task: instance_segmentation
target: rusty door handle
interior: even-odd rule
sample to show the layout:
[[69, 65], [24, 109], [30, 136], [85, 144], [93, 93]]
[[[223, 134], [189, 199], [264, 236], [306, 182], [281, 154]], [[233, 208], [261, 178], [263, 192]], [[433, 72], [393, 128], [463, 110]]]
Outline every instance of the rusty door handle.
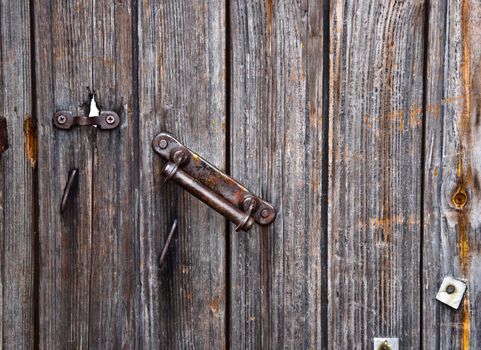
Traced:
[[255, 195], [238, 182], [215, 167], [185, 146], [168, 132], [161, 132], [154, 139], [152, 143], [153, 148], [166, 162], [162, 170], [162, 175], [166, 181], [172, 180], [199, 199], [210, 206], [235, 224], [237, 230], [248, 231], [255, 222], [262, 225], [267, 225], [273, 222], [276, 216], [276, 212], [273, 206], [269, 203]]

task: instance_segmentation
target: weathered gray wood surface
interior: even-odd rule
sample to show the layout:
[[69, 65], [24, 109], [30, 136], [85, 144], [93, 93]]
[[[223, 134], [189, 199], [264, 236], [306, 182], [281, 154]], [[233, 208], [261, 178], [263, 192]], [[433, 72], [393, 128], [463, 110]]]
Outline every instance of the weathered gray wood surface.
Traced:
[[350, 1], [331, 1], [330, 20], [331, 39], [329, 134], [329, 299], [329, 349], [370, 349], [374, 337], [399, 337], [402, 349], [418, 348], [421, 340], [420, 333], [421, 306], [420, 293], [421, 200], [423, 75], [424, 22], [425, 12], [423, 1], [418, 0], [402, 1]]
[[[55, 2], [44, 0], [34, 6], [36, 31], [43, 36], [36, 41], [37, 109], [39, 124], [39, 205], [40, 253], [39, 344], [41, 348], [133, 348], [137, 341], [135, 323], [137, 300], [135, 248], [138, 244], [135, 213], [136, 184], [133, 173], [137, 171], [134, 161], [137, 144], [132, 135], [136, 130], [133, 126], [131, 6], [129, 2], [117, 3], [90, 1], [63, 1]], [[51, 115], [57, 110], [69, 110], [78, 115], [86, 115], [89, 111], [89, 97], [94, 91], [103, 110], [115, 110], [122, 119], [121, 127], [115, 131], [103, 132], [94, 128], [75, 128], [69, 131], [57, 130], [52, 126]], [[66, 212], [60, 215], [60, 200], [71, 168], [79, 168], [78, 190], [72, 193]]]
[[36, 292], [34, 288], [34, 256], [33, 247], [35, 234], [34, 229], [34, 169], [36, 161], [34, 125], [32, 118], [32, 92], [30, 43], [30, 20], [29, 1], [19, 0], [7, 0], [0, 3], [0, 115], [7, 119], [10, 148], [1, 157], [0, 191], [2, 198], [0, 204], [1, 211], [0, 240], [0, 349], [28, 349], [34, 346], [34, 306], [33, 302]]
[[[225, 314], [226, 310], [226, 222], [221, 216], [173, 184], [165, 184], [160, 176], [161, 160], [151, 149], [152, 138], [160, 131], [168, 131], [179, 137], [185, 144], [222, 169], [226, 167], [226, 106], [225, 27], [226, 23], [225, 0], [193, 1], [157, 0], [148, 2], [139, 0], [138, 24], [139, 60], [139, 176], [140, 282], [140, 300], [139, 321], [141, 345], [145, 348], [165, 349], [190, 348], [220, 349], [226, 346]], [[172, 222], [176, 217], [179, 221], [179, 227], [163, 270], [159, 271], [158, 259]]]
[[[431, 1], [426, 89], [427, 93], [426, 137], [425, 144], [424, 237], [423, 257], [424, 285], [423, 323], [424, 347], [446, 349], [481, 349], [481, 229], [481, 136], [480, 118], [481, 112], [481, 48], [479, 33], [481, 26], [481, 2], [472, 0], [458, 1], [435, 0]], [[463, 303], [457, 311], [437, 302], [434, 298], [442, 280], [447, 275], [464, 280], [468, 287]]]
[[[42, 0], [31, 2], [6, 0], [0, 6], [0, 111], [8, 120], [11, 147], [2, 157], [0, 173], [0, 348], [94, 348], [98, 349], [257, 348], [370, 349], [374, 336], [398, 336], [402, 348], [480, 349], [481, 210], [479, 122], [481, 97], [479, 28], [481, 24], [481, 4], [474, 0], [273, 1], [235, 0], [154, 1]], [[274, 204], [280, 213], [272, 226], [239, 233], [218, 214], [176, 186], [160, 179], [161, 159], [151, 149], [151, 140], [161, 129], [174, 133], [188, 146]], [[118, 130], [103, 132], [94, 128], [54, 129], [50, 118], [55, 111], [66, 110], [85, 116], [93, 91], [101, 109], [117, 111], [123, 122]], [[466, 280], [469, 290], [460, 311], [451, 310], [434, 299], [445, 274]], [[58, 209], [70, 169], [79, 168], [79, 184], [62, 216]], [[157, 260], [175, 218], [180, 224], [162, 271]], [[465, 195], [467, 203], [454, 204], [455, 195]]]
[[324, 239], [322, 188], [325, 171], [322, 167], [323, 155], [323, 21], [322, 2], [286, 1], [231, 1], [232, 50], [231, 55], [231, 141], [232, 174], [256, 193], [272, 201], [279, 213], [275, 223], [267, 228], [256, 228], [247, 233], [232, 232], [230, 246], [230, 343], [236, 349], [321, 348], [326, 339], [323, 318], [325, 314], [326, 267], [325, 262], [326, 243]]
[[93, 168], [92, 189], [93, 193], [92, 218], [89, 324], [89, 347], [97, 349], [133, 349], [140, 341], [135, 321], [139, 308], [137, 281], [139, 273], [138, 252], [137, 200], [138, 196], [138, 118], [134, 113], [134, 101], [138, 98], [133, 90], [132, 11], [133, 1], [125, 0], [121, 2], [93, 1], [92, 15], [93, 19], [92, 28], [92, 86], [101, 109], [115, 111], [122, 118], [120, 128], [112, 132], [98, 132], [93, 134]]

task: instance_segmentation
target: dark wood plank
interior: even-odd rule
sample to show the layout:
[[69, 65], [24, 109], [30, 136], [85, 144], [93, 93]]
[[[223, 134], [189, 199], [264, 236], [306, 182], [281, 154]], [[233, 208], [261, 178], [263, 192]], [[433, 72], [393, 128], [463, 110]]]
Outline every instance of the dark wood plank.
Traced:
[[[75, 0], [38, 0], [35, 5], [36, 61], [36, 108], [38, 115], [39, 157], [38, 161], [39, 231], [40, 248], [39, 267], [40, 288], [39, 293], [39, 347], [45, 349], [76, 348], [89, 348], [89, 326], [92, 261], [93, 160], [94, 128], [78, 128], [67, 131], [55, 129], [51, 121], [52, 114], [59, 110], [69, 110], [78, 115], [88, 114], [89, 97], [87, 87], [92, 88], [93, 50], [93, 1]], [[71, 199], [68, 208], [62, 216], [59, 211], [61, 198], [71, 168], [79, 169], [78, 189]], [[95, 232], [95, 240], [99, 235], [111, 232]]]
[[[226, 120], [225, 93], [225, 1], [218, 0], [200, 1], [155, 0], [151, 1], [139, 1], [139, 133], [140, 155], [139, 204], [141, 287], [139, 318], [141, 347], [156, 349], [199, 348], [221, 349], [226, 346], [225, 317], [225, 264], [226, 227], [224, 218], [171, 183], [166, 185], [160, 177], [161, 159], [152, 151], [151, 144], [153, 137], [162, 130], [170, 131], [177, 136], [188, 146], [219, 167], [224, 169], [226, 156], [225, 125]], [[174, 218], [179, 219], [179, 228], [174, 240], [164, 269], [160, 272], [157, 263], [162, 248]]]
[[372, 349], [374, 337], [398, 337], [402, 349], [420, 348], [420, 252], [422, 121], [424, 20], [425, 14], [424, 1], [418, 0], [401, 1], [389, 0], [357, 1], [333, 1], [330, 8], [331, 52], [330, 72], [329, 189], [329, 349]]
[[322, 184], [326, 169], [322, 169], [323, 143], [323, 13], [321, 1], [265, 1], [236, 0], [231, 2], [232, 53], [231, 60], [231, 140], [232, 174], [254, 192], [271, 201], [279, 212], [276, 221], [267, 228], [254, 227], [249, 233], [231, 232], [230, 256], [231, 305], [230, 312], [230, 339], [233, 349], [321, 348], [326, 339], [323, 318], [327, 301], [324, 297], [325, 256], [326, 250], [323, 216]]
[[33, 245], [34, 235], [34, 169], [36, 161], [35, 142], [34, 123], [32, 117], [32, 94], [30, 40], [30, 1], [6, 0], [1, 2], [0, 9], [0, 115], [7, 119], [10, 147], [1, 157], [1, 216], [0, 243], [0, 348], [11, 349], [31, 349], [34, 345], [34, 263]]
[[138, 169], [136, 162], [138, 155], [138, 141], [137, 116], [133, 111], [132, 40], [132, 1], [95, 1], [93, 5], [93, 59], [92, 63], [93, 85], [98, 103], [102, 110], [113, 110], [121, 117], [121, 124], [117, 130], [105, 132], [99, 131], [94, 135], [93, 172], [93, 193], [92, 233], [90, 292], [89, 346], [98, 349], [133, 349], [139, 341], [135, 326], [137, 295], [136, 278], [139, 267], [135, 258], [135, 249], [138, 245], [137, 214], [137, 204], [138, 196], [137, 187]]
[[[423, 262], [424, 294], [423, 316], [424, 348], [457, 349], [477, 349], [481, 347], [481, 250], [481, 184], [481, 128], [480, 124], [481, 106], [481, 82], [479, 78], [481, 71], [481, 45], [479, 39], [479, 30], [481, 26], [481, 2], [472, 0], [455, 1], [435, 0], [430, 2], [428, 62], [427, 71], [427, 107], [425, 151], [424, 230]], [[435, 297], [443, 278], [447, 275], [464, 280], [468, 287], [463, 303], [457, 311], [436, 301]], [[460, 198], [457, 204], [454, 198]]]

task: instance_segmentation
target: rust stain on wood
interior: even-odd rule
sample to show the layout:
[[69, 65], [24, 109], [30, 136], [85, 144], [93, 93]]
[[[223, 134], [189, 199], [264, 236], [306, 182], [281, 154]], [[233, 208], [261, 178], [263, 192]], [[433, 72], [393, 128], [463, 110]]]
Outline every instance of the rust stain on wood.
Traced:
[[267, 35], [270, 37], [272, 25], [272, 1], [274, 0], [266, 0], [266, 12], [267, 30]]
[[24, 135], [25, 139], [25, 153], [28, 160], [32, 168], [36, 168], [38, 153], [38, 143], [35, 123], [32, 118], [27, 114], [23, 124]]
[[[463, 0], [461, 6], [461, 27], [463, 56], [461, 68], [461, 77], [463, 84], [464, 99], [459, 123], [460, 137], [460, 144], [457, 174], [458, 181], [457, 188], [453, 196], [452, 200], [458, 211], [458, 232], [460, 261], [462, 277], [466, 278], [469, 273], [469, 221], [469, 212], [465, 207], [469, 200], [467, 190], [472, 183], [472, 170], [469, 162], [472, 158], [471, 150], [473, 145], [471, 124], [472, 102], [472, 84], [470, 36], [470, 0]], [[464, 303], [462, 322], [462, 332], [461, 337], [462, 349], [467, 350], [470, 346], [470, 309], [469, 300], [466, 296]], [[463, 163], [466, 158], [468, 162], [466, 169]]]
[[210, 310], [214, 313], [218, 313], [220, 305], [219, 298], [217, 298], [213, 300], [210, 304]]
[[470, 341], [469, 343], [470, 335], [470, 304], [468, 296], [465, 296], [463, 308], [462, 321], [462, 349], [465, 350], [469, 350], [470, 346]]
[[[400, 132], [405, 132], [405, 118], [407, 114], [409, 117], [408, 124], [411, 128], [420, 127], [422, 124], [423, 107], [419, 105], [411, 105], [406, 113], [405, 109], [391, 110], [387, 110], [381, 115], [371, 115], [369, 114], [363, 115], [364, 122], [368, 128], [371, 128], [379, 122], [380, 118], [382, 118], [398, 125]], [[432, 104], [426, 105], [426, 115], [432, 115], [436, 120], [439, 116], [441, 106], [445, 106], [457, 104], [464, 100], [464, 96], [460, 95], [461, 96], [455, 96], [443, 98], [440, 102]]]

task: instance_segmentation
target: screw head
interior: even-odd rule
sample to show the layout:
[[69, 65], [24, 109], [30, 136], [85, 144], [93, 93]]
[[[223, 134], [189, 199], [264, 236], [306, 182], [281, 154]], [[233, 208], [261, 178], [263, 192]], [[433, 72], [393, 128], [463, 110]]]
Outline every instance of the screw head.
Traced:
[[448, 285], [446, 288], [446, 293], [451, 294], [453, 294], [454, 293], [456, 289], [454, 285]]
[[60, 124], [64, 124], [66, 121], [66, 117], [63, 115], [59, 115], [57, 118], [57, 122]]
[[167, 140], [163, 139], [160, 139], [158, 143], [158, 147], [162, 149], [168, 148], [167, 147], [168, 143]]
[[115, 120], [114, 116], [110, 115], [107, 115], [106, 118], [106, 122], [109, 124], [114, 124]]
[[381, 350], [388, 350], [392, 349], [391, 345], [386, 339], [379, 347], [378, 349]]
[[267, 218], [269, 215], [269, 210], [267, 209], [263, 209], [260, 214], [262, 218]]

